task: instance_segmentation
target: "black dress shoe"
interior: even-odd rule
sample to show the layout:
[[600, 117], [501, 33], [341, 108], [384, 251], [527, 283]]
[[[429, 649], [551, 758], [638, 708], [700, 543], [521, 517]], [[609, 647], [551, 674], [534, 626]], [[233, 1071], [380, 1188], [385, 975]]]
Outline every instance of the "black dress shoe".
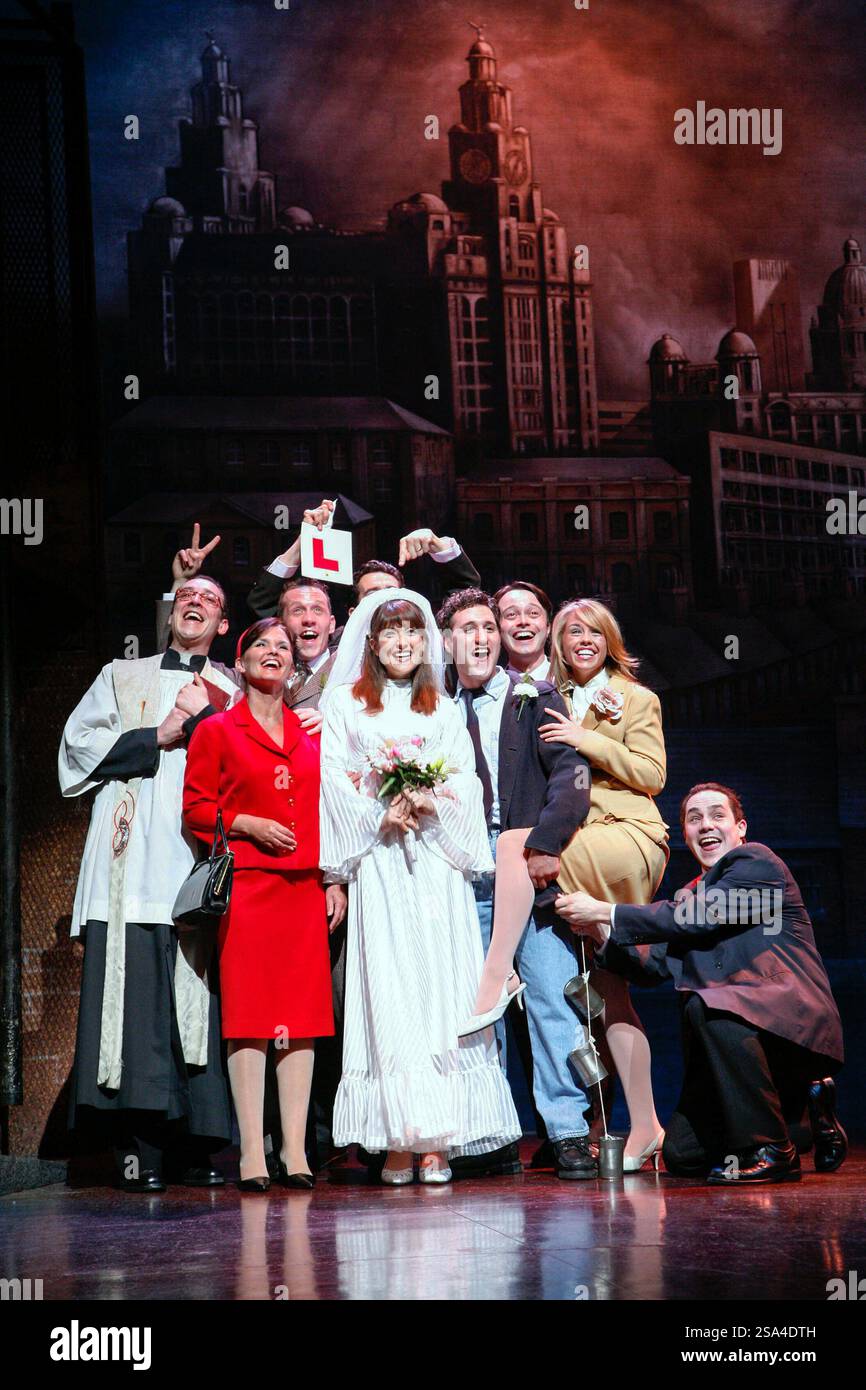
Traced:
[[459, 1179], [487, 1176], [495, 1176], [516, 1175], [522, 1173], [523, 1167], [519, 1157], [518, 1145], [516, 1141], [485, 1154], [452, 1157], [449, 1161], [453, 1177]]
[[219, 1187], [225, 1185], [225, 1177], [219, 1170], [208, 1166], [193, 1166], [184, 1170], [179, 1179], [181, 1185], [192, 1187]]
[[822, 1173], [832, 1172], [840, 1167], [848, 1154], [848, 1139], [835, 1114], [836, 1087], [831, 1077], [811, 1083], [809, 1095], [809, 1112], [814, 1141], [814, 1151], [813, 1158], [815, 1170]]
[[555, 1166], [555, 1158], [552, 1143], [549, 1139], [544, 1139], [532, 1155], [529, 1166], [534, 1171], [547, 1169], [552, 1170]]
[[243, 1180], [238, 1180], [237, 1185], [238, 1189], [243, 1192], [262, 1193], [267, 1193], [270, 1189], [271, 1182], [269, 1177], [265, 1176], [257, 1176]]
[[121, 1175], [118, 1182], [120, 1190], [132, 1193], [161, 1193], [166, 1191], [166, 1185], [161, 1174], [154, 1170], [142, 1170], [137, 1177], [132, 1178]]
[[360, 1145], [357, 1148], [358, 1161], [367, 1168], [371, 1181], [376, 1181], [380, 1176], [387, 1159], [387, 1152], [370, 1153]]
[[728, 1172], [728, 1165], [718, 1165], [710, 1170], [707, 1180], [707, 1184], [731, 1187], [739, 1187], [789, 1181], [799, 1181], [801, 1177], [800, 1159], [793, 1142], [785, 1146], [767, 1144], [747, 1151], [737, 1156], [738, 1162], [733, 1171]]
[[277, 1180], [284, 1187], [297, 1189], [310, 1190], [315, 1186], [315, 1176], [311, 1173], [305, 1173], [301, 1172], [293, 1173], [288, 1172], [285, 1165], [280, 1159], [278, 1169]]
[[556, 1169], [556, 1177], [574, 1181], [598, 1178], [598, 1162], [592, 1152], [590, 1142], [587, 1136], [564, 1138], [552, 1141], [552, 1147]]

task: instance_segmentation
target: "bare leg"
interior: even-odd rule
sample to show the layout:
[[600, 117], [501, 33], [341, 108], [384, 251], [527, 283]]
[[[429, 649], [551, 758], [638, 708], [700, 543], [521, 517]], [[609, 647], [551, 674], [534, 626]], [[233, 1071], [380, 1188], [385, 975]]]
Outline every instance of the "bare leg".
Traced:
[[655, 1111], [652, 1087], [650, 1047], [644, 1029], [631, 1001], [626, 980], [607, 971], [593, 971], [593, 982], [605, 1000], [605, 1038], [622, 1084], [630, 1119], [630, 1131], [625, 1150], [625, 1156], [636, 1157], [658, 1134], [663, 1128]]
[[267, 1039], [229, 1039], [227, 1048], [229, 1080], [240, 1133], [240, 1176], [241, 1180], [268, 1175], [264, 1151], [263, 1130], [265, 1063], [268, 1043]]
[[314, 1047], [312, 1039], [291, 1039], [288, 1049], [276, 1048], [276, 1072], [282, 1132], [282, 1145], [280, 1157], [288, 1173], [306, 1173], [310, 1171], [305, 1149], [305, 1138], [314, 1063]]
[[404, 1171], [413, 1166], [413, 1155], [411, 1151], [389, 1151], [387, 1155], [383, 1170], [394, 1171]]
[[[529, 828], [505, 831], [497, 838], [494, 916], [491, 940], [479, 983], [474, 1013], [484, 1013], [499, 1001], [503, 985], [513, 969], [514, 955], [522, 936], [534, 902], [535, 890], [528, 873], [524, 852], [526, 838], [530, 832]], [[511, 989], [516, 988], [517, 980], [511, 982]]]

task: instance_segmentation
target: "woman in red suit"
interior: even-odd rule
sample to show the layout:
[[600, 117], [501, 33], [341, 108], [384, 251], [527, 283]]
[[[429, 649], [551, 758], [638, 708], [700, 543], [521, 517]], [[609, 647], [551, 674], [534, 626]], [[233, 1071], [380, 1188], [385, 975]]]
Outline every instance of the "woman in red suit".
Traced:
[[277, 618], [255, 622], [239, 640], [236, 667], [245, 679], [246, 696], [232, 708], [200, 723], [188, 750], [183, 805], [185, 824], [210, 845], [219, 809], [236, 859], [230, 906], [221, 921], [218, 940], [223, 1034], [228, 1040], [228, 1070], [241, 1137], [240, 1188], [247, 1191], [268, 1191], [263, 1141], [265, 1062], [269, 1040], [276, 1039], [276, 1070], [283, 1135], [279, 1180], [291, 1187], [313, 1187], [304, 1145], [314, 1057], [314, 1037], [334, 1034], [328, 935], [345, 917], [345, 891], [336, 884], [325, 888], [319, 868], [319, 740], [308, 735], [283, 700], [284, 683], [293, 666], [289, 633]]

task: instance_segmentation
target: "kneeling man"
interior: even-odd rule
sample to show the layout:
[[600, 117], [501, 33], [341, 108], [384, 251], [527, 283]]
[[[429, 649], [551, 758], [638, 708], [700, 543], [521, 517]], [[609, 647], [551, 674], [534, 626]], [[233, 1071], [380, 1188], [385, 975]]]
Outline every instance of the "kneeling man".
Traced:
[[809, 1102], [815, 1139], [815, 1167], [824, 1172], [839, 1166], [847, 1150], [846, 1138], [833, 1113], [831, 1077], [843, 1063], [842, 1025], [799, 889], [787, 866], [764, 844], [746, 841], [746, 819], [737, 793], [717, 783], [702, 783], [689, 790], [680, 807], [685, 842], [701, 866], [701, 874], [671, 900], [639, 906], [603, 903], [579, 892], [557, 898], [556, 908], [576, 932], [592, 937], [601, 948], [599, 963], [643, 982], [672, 977], [681, 995], [685, 1070], [681, 1095], [666, 1132], [663, 1155], [667, 1171], [685, 1176], [705, 1176], [712, 1185], [738, 1186], [800, 1179], [800, 1159], [788, 1128], [800, 1122]]

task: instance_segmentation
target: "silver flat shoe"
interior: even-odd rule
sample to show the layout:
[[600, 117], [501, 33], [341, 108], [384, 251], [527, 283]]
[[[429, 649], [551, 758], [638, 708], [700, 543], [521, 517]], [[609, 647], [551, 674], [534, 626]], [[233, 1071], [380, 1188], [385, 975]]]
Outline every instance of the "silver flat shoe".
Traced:
[[394, 1186], [411, 1184], [414, 1180], [414, 1167], [409, 1168], [390, 1170], [383, 1168], [381, 1172], [381, 1181], [385, 1184]]
[[426, 1184], [445, 1184], [451, 1181], [453, 1176], [450, 1166], [440, 1169], [436, 1169], [423, 1166], [419, 1168], [419, 1182]]

